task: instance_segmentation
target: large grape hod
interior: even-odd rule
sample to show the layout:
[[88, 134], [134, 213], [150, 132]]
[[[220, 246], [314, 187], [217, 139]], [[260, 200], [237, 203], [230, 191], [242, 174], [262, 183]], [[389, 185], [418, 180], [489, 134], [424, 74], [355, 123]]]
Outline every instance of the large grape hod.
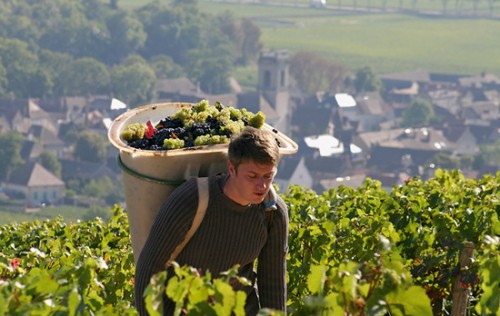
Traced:
[[[193, 103], [159, 103], [141, 106], [125, 112], [113, 121], [108, 131], [108, 137], [110, 141], [119, 151], [117, 161], [122, 170], [127, 215], [129, 220], [131, 238], [134, 255], [136, 262], [149, 233], [151, 225], [161, 205], [176, 187], [190, 177], [203, 177], [226, 171], [227, 165], [227, 144], [210, 145], [181, 149], [156, 151], [136, 149], [127, 145], [127, 142], [121, 139], [120, 134], [129, 124], [150, 122], [155, 124], [166, 117], [172, 115], [184, 107], [192, 107]], [[297, 144], [284, 134], [274, 129], [267, 123], [261, 128], [273, 131], [280, 144], [280, 154], [295, 154], [298, 150]]]

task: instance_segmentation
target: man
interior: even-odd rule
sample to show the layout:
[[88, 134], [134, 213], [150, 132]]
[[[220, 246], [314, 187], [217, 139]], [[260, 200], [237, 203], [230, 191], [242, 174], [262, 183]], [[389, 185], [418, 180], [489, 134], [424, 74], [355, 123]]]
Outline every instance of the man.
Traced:
[[[286, 311], [286, 256], [288, 248], [288, 210], [282, 199], [276, 195], [276, 210], [271, 211], [271, 216], [267, 217], [263, 201], [270, 191], [280, 158], [279, 147], [277, 141], [272, 134], [256, 128], [246, 127], [241, 134], [230, 142], [228, 149], [228, 174], [209, 176], [209, 199], [206, 213], [197, 231], [179, 254], [175, 261], [182, 265], [192, 266], [204, 272], [210, 271], [214, 277], [239, 263], [239, 275], [252, 281], [255, 286], [243, 288], [247, 294], [247, 302], [245, 308], [247, 315], [256, 315], [261, 307]], [[198, 204], [198, 192], [196, 178], [187, 181], [176, 189], [165, 202], [153, 224], [150, 234], [138, 259], [135, 278], [135, 297], [136, 307], [141, 315], [146, 315], [143, 293], [149, 282], [152, 275], [162, 270], [174, 250], [183, 240], [192, 223]], [[164, 315], [171, 315], [175, 304], [167, 298], [164, 305]], [[254, 268], [256, 259], [258, 264], [255, 272]]]

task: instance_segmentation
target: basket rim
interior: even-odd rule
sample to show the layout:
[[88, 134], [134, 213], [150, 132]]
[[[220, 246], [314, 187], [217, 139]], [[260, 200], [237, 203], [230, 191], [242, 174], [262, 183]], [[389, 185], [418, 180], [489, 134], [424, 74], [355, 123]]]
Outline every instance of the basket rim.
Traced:
[[[191, 155], [196, 154], [227, 153], [228, 144], [222, 144], [198, 146], [180, 149], [164, 150], [159, 151], [138, 149], [130, 146], [120, 137], [121, 133], [125, 127], [134, 122], [134, 117], [142, 115], [149, 111], [161, 111], [167, 109], [174, 111], [186, 107], [191, 107], [196, 103], [180, 102], [163, 102], [159, 103], [146, 104], [129, 110], [116, 117], [112, 122], [108, 130], [108, 138], [112, 145], [120, 150], [120, 154], [125, 153], [136, 155], [152, 157]], [[274, 134], [280, 142], [280, 144], [286, 144], [286, 147], [280, 147], [280, 155], [298, 153], [298, 145], [291, 139], [265, 122], [262, 128]]]

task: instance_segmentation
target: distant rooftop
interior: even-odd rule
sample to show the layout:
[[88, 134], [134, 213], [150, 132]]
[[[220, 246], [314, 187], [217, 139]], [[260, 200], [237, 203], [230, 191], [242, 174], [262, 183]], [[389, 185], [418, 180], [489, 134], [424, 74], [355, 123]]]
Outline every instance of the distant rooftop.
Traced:
[[[315, 148], [319, 150], [320, 156], [327, 157], [337, 155], [344, 153], [344, 147], [342, 143], [336, 138], [330, 135], [324, 134], [323, 135], [309, 136], [304, 138], [306, 145], [311, 148]], [[362, 152], [361, 148], [351, 143], [350, 148], [352, 154], [358, 154]]]

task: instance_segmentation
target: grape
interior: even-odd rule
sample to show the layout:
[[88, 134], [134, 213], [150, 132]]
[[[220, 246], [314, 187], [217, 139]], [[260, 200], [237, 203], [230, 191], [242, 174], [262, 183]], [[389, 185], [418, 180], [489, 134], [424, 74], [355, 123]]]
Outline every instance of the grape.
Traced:
[[156, 126], [157, 129], [166, 128], [174, 128], [181, 127], [182, 125], [182, 120], [169, 116], [159, 122]]
[[180, 139], [170, 138], [164, 140], [163, 147], [165, 149], [179, 149], [184, 147], [184, 140]]
[[192, 107], [194, 111], [198, 113], [207, 111], [209, 107], [210, 106], [208, 101], [206, 100], [202, 100], [197, 104]]
[[172, 115], [160, 120], [154, 127], [154, 133], [148, 140], [145, 136], [146, 124], [136, 123], [129, 125], [121, 135], [128, 145], [135, 148], [147, 150], [167, 150], [209, 145], [229, 143], [232, 135], [239, 133], [248, 125], [258, 128], [262, 127], [265, 121], [265, 115], [261, 112], [254, 114], [245, 108], [239, 109], [231, 107], [224, 108], [220, 102], [216, 102], [215, 105], [210, 105], [207, 100], [203, 100], [198, 103], [190, 107], [184, 107]]
[[128, 126], [123, 130], [121, 134], [121, 138], [127, 141], [134, 141], [143, 138], [147, 127], [146, 126], [145, 124], [137, 123], [133, 123]]
[[261, 128], [264, 124], [266, 118], [264, 113], [260, 111], [256, 113], [256, 114], [249, 118], [248, 122], [248, 126], [249, 125], [256, 128]]

